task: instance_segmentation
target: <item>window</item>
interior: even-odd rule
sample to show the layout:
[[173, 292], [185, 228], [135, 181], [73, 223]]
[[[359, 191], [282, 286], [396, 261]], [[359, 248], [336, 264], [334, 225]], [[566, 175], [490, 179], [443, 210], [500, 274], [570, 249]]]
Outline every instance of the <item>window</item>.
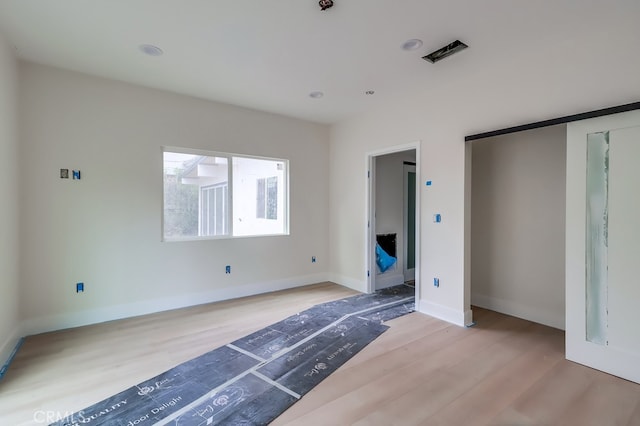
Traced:
[[276, 235], [288, 234], [288, 160], [262, 158], [231, 154], [194, 151], [166, 148], [163, 152], [163, 179], [164, 185], [163, 222], [163, 236], [165, 240], [181, 240], [243, 236]]

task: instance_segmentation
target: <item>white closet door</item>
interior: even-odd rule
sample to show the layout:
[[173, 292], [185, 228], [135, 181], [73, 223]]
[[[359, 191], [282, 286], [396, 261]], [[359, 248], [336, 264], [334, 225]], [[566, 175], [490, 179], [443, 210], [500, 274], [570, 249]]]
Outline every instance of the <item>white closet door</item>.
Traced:
[[[613, 131], [611, 137], [609, 183], [609, 255], [608, 276], [610, 285], [608, 303], [611, 308], [608, 313], [608, 342], [610, 347], [632, 354], [640, 354], [640, 329], [636, 315], [639, 313], [640, 295], [640, 126]], [[640, 364], [635, 365], [636, 376], [640, 376]]]
[[566, 231], [566, 352], [567, 359], [640, 383], [640, 330], [636, 317], [640, 300], [640, 110], [573, 123], [567, 125], [567, 196]]

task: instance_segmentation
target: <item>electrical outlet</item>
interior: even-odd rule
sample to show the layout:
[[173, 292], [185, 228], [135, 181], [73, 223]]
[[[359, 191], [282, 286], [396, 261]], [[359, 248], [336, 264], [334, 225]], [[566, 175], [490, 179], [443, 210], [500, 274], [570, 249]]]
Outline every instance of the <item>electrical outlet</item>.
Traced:
[[439, 288], [439, 278], [435, 278], [434, 277], [433, 282], [434, 287]]
[[84, 292], [84, 283], [80, 282], [78, 283], [76, 283], [76, 292], [79, 293], [80, 293]]
[[228, 264], [225, 268], [225, 273], [227, 274], [231, 274], [231, 266], [229, 265]]
[[311, 262], [314, 263], [316, 263], [316, 257], [314, 256], [311, 257]]

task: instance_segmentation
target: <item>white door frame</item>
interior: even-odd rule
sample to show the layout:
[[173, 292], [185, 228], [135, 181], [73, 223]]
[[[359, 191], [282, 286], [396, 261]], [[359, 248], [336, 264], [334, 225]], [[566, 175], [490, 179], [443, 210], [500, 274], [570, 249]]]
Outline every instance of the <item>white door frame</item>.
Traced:
[[415, 251], [415, 309], [419, 312], [419, 303], [421, 290], [420, 269], [420, 249], [421, 245], [420, 230], [421, 208], [420, 197], [421, 191], [420, 162], [421, 156], [420, 149], [421, 141], [417, 141], [412, 143], [390, 147], [385, 149], [368, 152], [366, 156], [366, 168], [368, 177], [367, 182], [367, 188], [365, 232], [365, 263], [367, 274], [367, 292], [372, 293], [375, 289], [376, 262], [375, 255], [375, 243], [376, 239], [375, 224], [375, 181], [376, 177], [375, 162], [376, 157], [384, 155], [407, 151], [415, 150], [416, 154], [416, 219], [415, 230], [416, 234], [415, 239], [416, 244]]
[[[415, 175], [417, 171], [417, 165], [411, 165], [405, 162], [403, 165], [403, 249], [403, 260], [402, 271], [405, 282], [410, 279], [415, 280], [415, 269], [416, 259], [414, 259], [414, 267], [412, 272], [407, 268], [408, 264], [408, 251], [409, 246], [408, 231], [408, 221], [407, 221], [409, 209], [408, 208], [408, 187], [409, 183], [408, 176], [412, 171]], [[415, 185], [417, 190], [418, 179], [416, 179]], [[415, 246], [414, 248], [414, 258], [415, 256]], [[414, 240], [414, 247], [415, 245], [415, 238]], [[417, 209], [417, 203], [416, 205], [416, 211]]]

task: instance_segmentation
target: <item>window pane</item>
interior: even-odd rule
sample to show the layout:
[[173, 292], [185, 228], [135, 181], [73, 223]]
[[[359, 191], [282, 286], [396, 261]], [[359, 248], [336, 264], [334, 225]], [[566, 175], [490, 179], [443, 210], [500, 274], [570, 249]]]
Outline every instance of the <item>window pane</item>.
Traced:
[[225, 226], [228, 213], [226, 209], [227, 202], [226, 197], [227, 182], [220, 184], [201, 188], [201, 210], [200, 214], [201, 230], [201, 236], [216, 236], [228, 234]]
[[266, 203], [265, 196], [265, 188], [266, 184], [265, 179], [257, 179], [257, 194], [256, 201], [257, 205], [256, 214], [256, 218], [266, 218], [265, 213], [266, 215], [265, 208]]
[[[164, 151], [163, 155], [164, 201], [164, 221], [163, 226], [165, 238], [178, 238], [219, 235], [215, 226], [217, 201], [216, 193], [212, 192], [214, 185], [228, 185], [228, 159], [224, 157], [198, 155]], [[223, 200], [223, 214], [226, 214], [226, 200]], [[226, 233], [224, 226], [220, 231]], [[222, 218], [223, 223], [227, 222], [226, 218]]]
[[266, 217], [268, 219], [277, 219], [278, 193], [278, 176], [274, 177], [267, 178], [267, 189], [266, 208], [267, 212]]
[[587, 134], [587, 159], [586, 182], [587, 198], [586, 221], [586, 302], [586, 340], [596, 344], [607, 345], [608, 301], [608, 245], [609, 159], [609, 132]]
[[287, 224], [285, 214], [286, 205], [285, 194], [286, 165], [284, 161], [241, 157], [233, 157], [233, 234], [239, 236], [277, 234], [287, 233]]
[[214, 235], [223, 235], [227, 234], [227, 230], [225, 226], [227, 213], [226, 208], [226, 195], [227, 185], [225, 184], [222, 186], [220, 186], [215, 189], [215, 216], [212, 220], [212, 226], [215, 226], [215, 231]]
[[[212, 200], [212, 195], [210, 191], [204, 188], [201, 192], [201, 198], [200, 203], [201, 207], [200, 218], [206, 218], [209, 216], [209, 212]], [[206, 220], [201, 220], [201, 226], [200, 235], [208, 235], [209, 229], [209, 222]]]

